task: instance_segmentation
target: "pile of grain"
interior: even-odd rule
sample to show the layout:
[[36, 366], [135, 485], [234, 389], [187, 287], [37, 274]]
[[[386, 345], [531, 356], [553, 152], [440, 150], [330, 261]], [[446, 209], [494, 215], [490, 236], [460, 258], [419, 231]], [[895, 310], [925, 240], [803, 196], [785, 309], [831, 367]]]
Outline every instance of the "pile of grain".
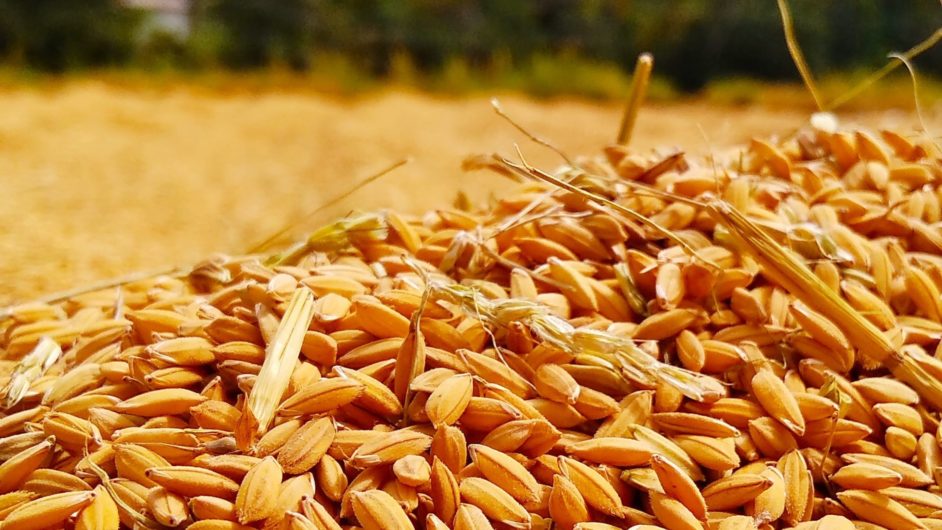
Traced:
[[320, 529], [560, 528], [565, 529], [942, 528], [942, 364], [937, 349], [942, 332], [942, 166], [928, 141], [891, 132], [835, 132], [827, 119], [778, 141], [755, 140], [748, 146], [696, 160], [674, 152], [639, 155], [614, 146], [597, 159], [581, 159], [552, 175], [497, 156], [468, 161], [526, 181], [514, 192], [482, 211], [436, 210], [416, 219], [389, 212], [354, 215], [314, 232], [308, 239], [274, 255], [211, 258], [183, 277], [156, 277], [51, 303], [11, 307], [0, 326], [0, 530], [63, 528]]

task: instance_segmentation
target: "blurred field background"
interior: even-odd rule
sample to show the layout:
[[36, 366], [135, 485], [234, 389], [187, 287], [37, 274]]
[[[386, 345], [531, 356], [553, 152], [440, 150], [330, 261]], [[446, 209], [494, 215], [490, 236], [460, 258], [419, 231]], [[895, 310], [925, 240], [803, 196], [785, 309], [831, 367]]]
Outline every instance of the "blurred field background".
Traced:
[[[0, 7], [0, 305], [126, 273], [188, 264], [215, 251], [238, 253], [350, 186], [352, 182], [409, 155], [413, 162], [321, 213], [308, 227], [355, 209], [393, 208], [414, 212], [450, 204], [460, 190], [481, 201], [508, 184], [495, 176], [460, 172], [460, 161], [468, 154], [511, 150], [518, 141], [531, 161], [551, 168], [559, 160], [533, 145], [494, 114], [487, 101], [494, 94], [517, 121], [573, 154], [594, 154], [615, 138], [635, 56], [642, 51], [654, 52], [656, 75], [634, 134], [633, 148], [680, 147], [699, 154], [759, 135], [789, 132], [815, 110], [789, 59], [775, 2], [755, 0], [583, 0], [579, 1], [411, 0], [370, 2], [329, 0], [88, 0], [84, 2], [5, 0]], [[942, 10], [936, 0], [791, 1], [800, 43], [827, 99], [836, 97], [887, 62], [886, 53], [908, 49], [942, 27]], [[915, 130], [912, 83], [901, 70], [855, 98], [840, 114], [842, 121]], [[915, 60], [923, 109], [931, 125], [941, 122], [942, 48], [937, 46]]]

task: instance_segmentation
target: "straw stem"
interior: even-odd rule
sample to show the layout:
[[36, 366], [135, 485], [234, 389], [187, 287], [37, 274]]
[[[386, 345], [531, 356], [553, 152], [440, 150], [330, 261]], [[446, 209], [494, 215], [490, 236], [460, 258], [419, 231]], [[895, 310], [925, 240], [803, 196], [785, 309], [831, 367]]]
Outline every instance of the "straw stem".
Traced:
[[623, 117], [617, 139], [617, 143], [623, 145], [627, 146], [630, 142], [639, 109], [643, 103], [647, 90], [654, 62], [652, 54], [646, 53], [641, 53], [637, 59], [631, 85], [628, 100]]

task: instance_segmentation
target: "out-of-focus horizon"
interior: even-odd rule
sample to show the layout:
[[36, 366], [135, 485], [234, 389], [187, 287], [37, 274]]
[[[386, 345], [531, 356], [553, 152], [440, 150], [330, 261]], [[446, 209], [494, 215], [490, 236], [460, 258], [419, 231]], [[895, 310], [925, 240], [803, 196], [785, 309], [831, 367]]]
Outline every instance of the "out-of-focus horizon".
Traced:
[[[461, 160], [472, 153], [513, 152], [518, 141], [529, 162], [550, 169], [560, 162], [555, 153], [534, 145], [490, 110], [489, 98], [497, 94], [514, 120], [573, 155], [596, 155], [615, 139], [638, 52], [654, 53], [654, 75], [632, 136], [632, 150], [685, 150], [692, 156], [735, 146], [755, 136], [786, 134], [805, 122], [816, 108], [788, 53], [779, 10], [774, 0], [384, 0], [380, 1], [304, 0], [5, 0], [0, 3], [0, 291], [0, 306], [134, 272], [189, 265], [216, 251], [237, 254], [351, 187], [353, 181], [407, 156], [415, 162], [324, 210], [294, 235], [352, 210], [391, 207], [410, 214], [448, 206], [460, 190], [478, 204], [508, 188], [508, 181], [488, 172], [462, 173]], [[888, 63], [887, 53], [905, 51], [940, 31], [942, 12], [937, 0], [789, 0], [798, 40], [823, 95], [830, 102]], [[902, 67], [839, 109], [842, 122], [917, 132], [912, 81]], [[931, 125], [942, 117], [942, 45], [915, 58], [923, 114]]]
[[[0, 4], [0, 68], [11, 78], [42, 78], [47, 75], [125, 72], [144, 82], [170, 76], [176, 79], [216, 79], [225, 72], [224, 84], [240, 79], [291, 80], [317, 90], [348, 93], [395, 84], [444, 94], [506, 89], [538, 96], [576, 96], [611, 99], [624, 95], [636, 55], [651, 51], [658, 63], [650, 97], [662, 101], [695, 94], [727, 103], [763, 102], [759, 89], [799, 81], [784, 39], [779, 11], [771, 0], [676, 0], [542, 0], [393, 0], [371, 1], [311, 0], [90, 0], [64, 3], [47, 0], [8, 0]], [[798, 42], [825, 90], [837, 94], [887, 62], [887, 53], [905, 51], [942, 27], [942, 10], [937, 0], [790, 1]], [[916, 63], [929, 93], [942, 93], [934, 79], [942, 77], [942, 46], [921, 54]], [[904, 88], [909, 80], [901, 74], [894, 83]], [[901, 97], [891, 97], [888, 105], [901, 105]], [[887, 98], [865, 99], [866, 107]], [[881, 97], [895, 92], [884, 87]]]

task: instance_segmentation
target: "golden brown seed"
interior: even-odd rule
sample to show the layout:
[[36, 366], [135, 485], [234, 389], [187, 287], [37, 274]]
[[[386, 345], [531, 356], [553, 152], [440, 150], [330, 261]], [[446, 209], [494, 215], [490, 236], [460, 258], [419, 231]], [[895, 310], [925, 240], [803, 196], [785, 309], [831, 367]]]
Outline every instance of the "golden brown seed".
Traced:
[[[336, 361], [338, 347], [336, 339], [323, 333], [308, 330], [305, 334], [301, 349], [301, 354], [314, 364], [322, 366], [332, 366]], [[332, 309], [336, 312], [346, 314], [346, 309]], [[322, 298], [315, 301], [315, 306], [321, 301], [321, 309], [324, 310]], [[315, 311], [315, 319], [319, 316]], [[340, 303], [345, 305], [346, 301]], [[335, 300], [332, 296], [331, 300]], [[322, 312], [320, 316], [324, 316]]]
[[670, 497], [653, 491], [649, 493], [649, 499], [651, 510], [658, 520], [668, 528], [680, 530], [694, 530], [703, 528], [703, 524], [680, 502]]
[[478, 507], [471, 504], [462, 503], [458, 509], [455, 517], [454, 530], [493, 530], [493, 527], [484, 512]]
[[279, 488], [282, 482], [283, 472], [281, 467], [275, 458], [268, 456], [263, 459], [250, 470], [239, 487], [235, 503], [239, 522], [245, 524], [261, 520], [271, 516], [276, 509]]
[[327, 452], [334, 440], [336, 433], [333, 421], [329, 416], [310, 420], [296, 431], [286, 440], [278, 453], [277, 460], [286, 473], [293, 474], [303, 473], [315, 466]]
[[253, 527], [239, 524], [239, 523], [233, 521], [212, 519], [198, 521], [187, 527], [187, 530], [252, 530]]
[[279, 521], [283, 521], [289, 512], [303, 509], [302, 501], [307, 498], [313, 498], [316, 494], [316, 489], [314, 480], [314, 476], [310, 473], [306, 473], [288, 479], [281, 483], [278, 490], [277, 499], [272, 513], [266, 520], [265, 524], [270, 524]]
[[942, 322], [942, 296], [937, 285], [932, 280], [925, 271], [917, 267], [907, 267], [904, 273], [906, 291], [908, 295], [923, 316], [935, 322]]
[[528, 380], [500, 360], [483, 354], [465, 350], [459, 350], [458, 353], [460, 357], [467, 365], [471, 372], [488, 382], [497, 384], [504, 387], [513, 393], [525, 399], [534, 396], [534, 389]]
[[622, 502], [616, 490], [599, 472], [587, 465], [567, 457], [559, 457], [559, 466], [561, 473], [575, 484], [590, 506], [604, 513], [615, 516], [619, 515], [622, 508]]
[[[124, 479], [116, 479], [111, 481], [111, 493], [115, 494], [113, 498], [119, 507], [119, 518], [124, 526], [132, 527], [143, 519], [139, 515], [147, 512], [147, 505], [146, 500], [149, 490], [135, 482]], [[151, 519], [147, 523], [159, 524]]]
[[663, 340], [675, 335], [681, 331], [688, 328], [697, 318], [697, 313], [688, 309], [676, 308], [652, 315], [647, 318], [638, 325], [633, 334], [635, 339], [644, 340]]
[[839, 500], [855, 515], [861, 519], [889, 528], [902, 528], [923, 529], [927, 528], [910, 511], [900, 504], [887, 496], [877, 492], [861, 490], [845, 490], [836, 494]]
[[[617, 401], [608, 395], [602, 392], [589, 387], [581, 387], [574, 407], [577, 412], [586, 418], [592, 420], [604, 419], [616, 413], [619, 409]], [[678, 399], [678, 404], [683, 397], [681, 393], [669, 385], [660, 385], [658, 395], [661, 395], [661, 388], [665, 389]]]
[[923, 432], [923, 421], [918, 411], [912, 407], [901, 403], [881, 403], [874, 406], [872, 410], [877, 417], [887, 426], [894, 426], [910, 432], [915, 436], [920, 436]]
[[357, 399], [357, 404], [383, 417], [399, 417], [402, 413], [402, 405], [391, 389], [371, 376], [361, 371], [347, 369], [335, 365], [334, 370], [340, 377], [353, 380], [363, 385], [365, 391]]
[[95, 490], [95, 499], [79, 512], [75, 522], [75, 530], [118, 530], [120, 523], [117, 504], [102, 486], [98, 486]]
[[851, 350], [851, 346], [843, 332], [825, 317], [809, 308], [801, 302], [795, 302], [790, 306], [791, 314], [808, 334], [825, 346], [837, 352], [846, 352]]
[[691, 435], [677, 435], [671, 438], [678, 445], [700, 466], [717, 471], [726, 471], [738, 467], [740, 463], [740, 458], [736, 451], [735, 439], [727, 438], [719, 438]]
[[[248, 455], [232, 454], [224, 454], [215, 456], [201, 455], [189, 462], [190, 464], [217, 472], [235, 480], [242, 480], [245, 476], [257, 463], [261, 461], [261, 458]], [[224, 445], [221, 449], [228, 449], [228, 446]]]
[[305, 499], [302, 503], [302, 509], [305, 516], [309, 521], [313, 522], [318, 530], [341, 530], [340, 526], [328, 510], [318, 501], [311, 499]]
[[38, 469], [30, 473], [22, 487], [23, 490], [30, 491], [43, 495], [72, 491], [88, 490], [92, 489], [85, 481], [69, 473], [52, 469]]
[[677, 354], [678, 358], [685, 368], [690, 370], [699, 372], [703, 367], [705, 362], [705, 353], [703, 345], [693, 332], [686, 330], [682, 330], [678, 335], [675, 342]]
[[914, 514], [920, 517], [931, 517], [942, 509], [942, 499], [935, 493], [911, 488], [889, 487], [880, 491], [882, 493], [901, 504]]
[[794, 527], [797, 530], [845, 530], [868, 529], [872, 528], [868, 523], [861, 521], [851, 521], [849, 518], [842, 515], [825, 515], [817, 520], [800, 523]]
[[765, 416], [765, 412], [762, 407], [754, 401], [741, 398], [721, 398], [710, 405], [709, 414], [725, 421], [731, 425], [741, 429], [746, 429], [750, 420], [759, 418]]
[[158, 486], [150, 489], [146, 499], [149, 513], [153, 515], [153, 518], [163, 526], [172, 527], [176, 527], [180, 525], [189, 518], [188, 507], [185, 498], [182, 496], [171, 492], [162, 487]]
[[702, 494], [710, 511], [735, 509], [754, 499], [758, 495], [772, 486], [772, 481], [768, 478], [759, 474], [747, 473], [739, 473], [715, 481], [704, 488]]
[[237, 520], [235, 504], [230, 501], [210, 496], [198, 496], [190, 499], [188, 505], [195, 519], [217, 519], [233, 521]]
[[361, 396], [365, 391], [364, 385], [352, 379], [339, 377], [322, 379], [293, 395], [282, 403], [277, 410], [280, 415], [295, 416], [306, 414], [317, 414], [337, 409], [352, 402]]
[[756, 530], [757, 528], [755, 519], [753, 517], [747, 516], [732, 515], [724, 518], [716, 525], [717, 530]]
[[152, 357], [168, 363], [180, 366], [198, 366], [211, 363], [215, 360], [212, 350], [213, 345], [206, 339], [199, 337], [179, 337], [162, 341], [147, 347], [145, 351]]
[[586, 276], [580, 273], [573, 264], [579, 262], [565, 262], [557, 258], [548, 258], [550, 276], [564, 287], [563, 293], [574, 306], [584, 309], [596, 311], [599, 307], [597, 298], [591, 284]]
[[168, 461], [157, 453], [138, 444], [115, 443], [114, 448], [114, 459], [118, 476], [132, 480], [149, 487], [158, 485], [147, 477], [146, 473], [150, 468], [171, 466]]
[[[487, 432], [509, 421], [520, 419], [524, 416], [520, 410], [504, 401], [499, 399], [474, 396], [470, 401], [459, 421], [463, 428], [475, 431]], [[571, 411], [578, 414], [573, 408], [565, 418], [570, 421], [572, 417]], [[530, 403], [536, 405], [535, 400]]]
[[40, 496], [40, 495], [31, 492], [23, 491], [16, 491], [1, 495], [0, 496], [0, 518], [4, 518], [11, 512], [20, 506]]
[[392, 463], [405, 456], [421, 454], [430, 447], [432, 438], [420, 432], [414, 431], [399, 430], [367, 442], [356, 449], [350, 459], [351, 464], [357, 467], [370, 467]]
[[751, 389], [756, 399], [769, 414], [784, 425], [797, 436], [802, 436], [805, 432], [805, 421], [798, 403], [793, 394], [789, 391], [784, 382], [780, 379], [770, 370], [759, 370], [751, 381]]
[[704, 476], [702, 471], [699, 467], [681, 447], [671, 440], [653, 430], [642, 425], [636, 425], [631, 428], [631, 434], [635, 439], [644, 443], [651, 447], [653, 451], [658, 453], [672, 461], [687, 473], [693, 480], [698, 481], [703, 480]]
[[663, 491], [667, 495], [677, 500], [699, 520], [705, 520], [707, 510], [706, 503], [697, 486], [681, 469], [659, 454], [654, 454], [651, 458], [651, 465], [657, 476]]
[[173, 492], [189, 497], [201, 495], [211, 495], [226, 499], [234, 499], [239, 489], [239, 484], [220, 474], [210, 470], [188, 466], [176, 466], [172, 467], [154, 467], [147, 470], [145, 474], [149, 479]]
[[512, 457], [484, 445], [470, 445], [468, 449], [471, 458], [480, 473], [487, 479], [506, 491], [521, 503], [535, 502], [539, 499], [540, 489], [537, 481], [526, 467]]
[[[583, 523], [578, 523], [573, 526], [573, 530], [619, 530], [619, 527], [611, 524], [599, 522], [587, 522]], [[655, 530], [653, 529], [644, 529], [647, 530]]]
[[190, 408], [189, 413], [194, 420], [201, 428], [234, 431], [242, 413], [235, 407], [223, 401], [213, 400], [207, 400], [200, 404]]
[[575, 524], [590, 521], [590, 516], [585, 499], [574, 483], [562, 475], [554, 475], [552, 488], [548, 502], [549, 515], [560, 528], [566, 530], [572, 529]]
[[370, 490], [362, 492], [353, 492], [351, 496], [351, 502], [353, 510], [361, 526], [366, 530], [411, 530], [413, 526], [408, 517], [395, 500], [386, 492], [379, 490]]
[[786, 506], [787, 488], [782, 473], [775, 467], [768, 467], [760, 473], [771, 482], [771, 486], [754, 498], [751, 504], [747, 504], [745, 512], [762, 517], [766, 517], [770, 520], [778, 520], [784, 514]]
[[930, 484], [934, 481], [927, 475], [914, 466], [892, 457], [888, 456], [859, 453], [846, 453], [841, 455], [841, 459], [849, 463], [867, 463], [877, 465], [891, 470], [897, 473], [903, 478], [899, 485], [903, 487], [915, 488], [922, 487]]
[[649, 462], [654, 450], [646, 443], [625, 438], [613, 437], [594, 437], [594, 438], [571, 444], [566, 446], [566, 452], [579, 458], [590, 462], [621, 467], [630, 467], [644, 465]]
[[795, 450], [784, 455], [777, 463], [777, 467], [783, 479], [785, 488], [784, 499], [784, 511], [785, 519], [793, 524], [802, 521], [806, 512], [809, 508], [808, 502], [809, 498], [813, 498], [814, 490], [814, 485], [811, 481], [811, 476], [804, 458], [801, 452]]
[[793, 394], [803, 417], [806, 422], [814, 422], [820, 420], [828, 419], [838, 415], [839, 408], [836, 403], [825, 397], [807, 392], [800, 392]]
[[69, 414], [50, 412], [43, 420], [43, 431], [49, 436], [54, 436], [59, 444], [74, 450], [79, 450], [83, 447], [94, 448], [101, 444], [102, 438], [100, 432], [91, 422]]
[[919, 395], [907, 385], [897, 380], [886, 377], [872, 377], [855, 380], [851, 383], [861, 394], [865, 398], [874, 403], [900, 403], [906, 405], [914, 405], [919, 402]]
[[534, 377], [534, 384], [538, 393], [543, 397], [552, 400], [571, 404], [575, 404], [579, 398], [581, 387], [569, 373], [559, 365], [546, 363], [539, 366], [536, 371]]
[[911, 432], [895, 426], [888, 427], [884, 435], [884, 443], [889, 453], [900, 460], [907, 461], [911, 461], [916, 452], [918, 441], [916, 437]]
[[23, 450], [4, 462], [0, 466], [0, 493], [7, 493], [19, 488], [33, 471], [47, 464], [51, 457], [51, 453], [55, 445], [55, 438], [48, 438], [34, 446]]
[[32, 431], [0, 438], [0, 461], [6, 461], [23, 450], [34, 446], [43, 441], [46, 437], [45, 433], [38, 431]]
[[428, 513], [425, 522], [425, 526], [427, 530], [450, 530], [450, 526], [444, 523], [438, 516], [433, 513]]
[[316, 483], [320, 490], [331, 500], [336, 502], [340, 500], [348, 484], [348, 479], [340, 463], [330, 455], [324, 455], [317, 465], [315, 472]]
[[737, 287], [732, 290], [730, 301], [730, 309], [747, 322], [754, 324], [761, 324], [765, 322], [769, 319], [769, 315], [761, 300], [752, 292], [741, 287]]
[[425, 410], [430, 422], [436, 427], [440, 427], [444, 425], [451, 425], [458, 421], [467, 408], [471, 400], [473, 391], [473, 380], [471, 374], [456, 374], [443, 381], [431, 394], [425, 404]]
[[734, 437], [739, 435], [739, 430], [721, 420], [696, 414], [677, 412], [670, 413], [656, 413], [652, 415], [652, 419], [661, 429], [680, 434], [689, 434], [719, 437]]
[[177, 415], [187, 413], [191, 407], [206, 401], [207, 398], [195, 392], [179, 388], [167, 388], [169, 389], [152, 390], [123, 401], [113, 406], [113, 411], [147, 417], [170, 415]]
[[55, 494], [27, 502], [21, 505], [8, 514], [0, 527], [9, 530], [46, 530], [50, 528], [55, 528], [67, 520], [69, 516], [91, 504], [98, 493], [91, 491], [80, 491]]
[[358, 344], [347, 351], [340, 350], [344, 352], [338, 360], [338, 364], [354, 369], [359, 369], [374, 363], [397, 358], [397, 354], [405, 344], [404, 340], [399, 338], [391, 338], [376, 340], [372, 335], [366, 334], [362, 344]]
[[460, 503], [460, 494], [459, 485], [453, 473], [436, 457], [433, 461], [431, 468], [431, 474], [429, 483], [430, 489], [430, 495], [433, 502], [434, 512], [437, 516], [447, 523], [451, 523], [454, 519]]
[[529, 512], [509, 494], [493, 483], [483, 478], [468, 477], [461, 480], [459, 487], [462, 500], [479, 508], [490, 519], [512, 525], [521, 525], [529, 522]]
[[416, 455], [408, 455], [397, 460], [393, 465], [393, 473], [400, 482], [407, 486], [416, 487], [427, 484], [430, 477], [431, 469], [429, 463], [424, 457]]
[[675, 308], [683, 299], [685, 295], [685, 286], [682, 276], [681, 268], [676, 263], [664, 263], [658, 268], [655, 286], [655, 294], [657, 303], [662, 310], [669, 310]]
[[798, 448], [798, 444], [791, 432], [780, 423], [769, 417], [764, 417], [749, 421], [749, 434], [751, 439], [760, 452], [769, 457], [778, 458], [790, 451]]
[[303, 424], [299, 419], [290, 419], [273, 427], [258, 440], [254, 448], [254, 454], [261, 457], [267, 456], [274, 453], [280, 449], [286, 442]]

